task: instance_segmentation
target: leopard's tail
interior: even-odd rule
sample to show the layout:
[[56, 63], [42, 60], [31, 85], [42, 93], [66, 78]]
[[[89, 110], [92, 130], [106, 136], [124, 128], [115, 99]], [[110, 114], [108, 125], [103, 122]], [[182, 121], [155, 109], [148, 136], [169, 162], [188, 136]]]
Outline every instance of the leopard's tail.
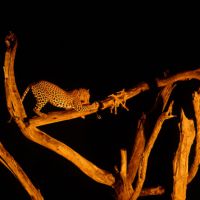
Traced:
[[23, 102], [24, 99], [31, 88], [31, 85], [29, 85], [24, 92], [21, 98], [22, 102]]

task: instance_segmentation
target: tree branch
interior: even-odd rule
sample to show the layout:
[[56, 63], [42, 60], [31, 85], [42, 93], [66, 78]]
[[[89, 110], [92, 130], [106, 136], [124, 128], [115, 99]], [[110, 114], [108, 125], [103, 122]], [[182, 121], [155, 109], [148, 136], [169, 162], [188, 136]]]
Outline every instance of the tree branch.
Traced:
[[164, 194], [165, 190], [163, 187], [159, 186], [155, 188], [147, 188], [142, 190], [140, 194], [140, 196], [145, 196], [156, 195], [160, 195]]
[[30, 180], [23, 170], [10, 154], [8, 152], [0, 142], [0, 162], [2, 162], [15, 176], [20, 182], [24, 188], [28, 193], [30, 195], [31, 199], [36, 200], [43, 200], [43, 198], [39, 190], [37, 190], [31, 182]]
[[200, 162], [200, 114], [199, 116], [200, 110], [200, 96], [199, 92], [194, 92], [193, 97], [193, 104], [195, 116], [196, 122], [196, 131], [197, 129], [196, 135], [195, 154], [193, 162], [191, 167], [190, 168], [188, 178], [188, 183], [190, 183], [192, 181], [196, 174], [198, 170]]
[[127, 153], [125, 149], [121, 149], [120, 154], [121, 152], [121, 167], [120, 174], [123, 180], [125, 180], [127, 176]]
[[112, 174], [105, 170], [99, 168], [95, 165], [83, 157], [75, 151], [68, 146], [57, 140], [44, 133], [44, 132], [32, 126], [26, 127], [25, 128], [23, 123], [18, 123], [18, 125], [22, 131], [25, 136], [29, 139], [53, 151], [62, 156], [71, 162], [76, 166], [84, 173], [91, 178], [97, 182], [110, 186], [114, 184], [115, 180], [114, 176]]
[[[172, 85], [171, 86], [175, 83], [179, 81], [184, 81], [194, 79], [200, 80], [200, 69], [197, 69], [192, 71], [192, 70], [184, 72], [179, 73], [170, 77], [163, 79], [156, 79], [156, 83], [158, 88], [163, 87], [168, 85]], [[146, 91], [150, 89], [149, 85], [147, 83], [143, 82], [130, 89], [124, 91], [126, 96], [126, 98], [127, 100], [136, 96], [141, 93]], [[101, 101], [102, 106], [101, 109], [103, 110], [107, 108], [112, 106], [113, 104], [114, 99], [111, 97], [109, 97], [104, 100]]]
[[40, 126], [53, 123], [72, 119], [77, 118], [88, 115], [94, 113], [96, 113], [98, 110], [99, 106], [98, 102], [94, 102], [93, 104], [87, 106], [87, 111], [84, 111], [78, 112], [74, 110], [62, 111], [56, 111], [47, 113], [47, 117], [42, 117], [36, 116], [30, 119], [29, 121], [29, 125]]
[[141, 118], [138, 122], [137, 130], [135, 139], [134, 140], [133, 149], [131, 153], [130, 160], [128, 164], [127, 177], [128, 178], [130, 183], [134, 183], [133, 182], [137, 173], [138, 168], [141, 160], [142, 155], [144, 151], [145, 143], [144, 128], [144, 124], [146, 120], [146, 115], [143, 114]]
[[176, 152], [173, 162], [173, 186], [172, 199], [175, 200], [182, 200], [186, 199], [186, 194], [188, 175], [188, 161], [190, 150], [192, 144], [194, 139], [195, 133], [194, 121], [192, 120], [187, 119], [182, 109], [181, 114], [180, 128], [179, 126], [180, 132], [180, 139], [177, 151]]

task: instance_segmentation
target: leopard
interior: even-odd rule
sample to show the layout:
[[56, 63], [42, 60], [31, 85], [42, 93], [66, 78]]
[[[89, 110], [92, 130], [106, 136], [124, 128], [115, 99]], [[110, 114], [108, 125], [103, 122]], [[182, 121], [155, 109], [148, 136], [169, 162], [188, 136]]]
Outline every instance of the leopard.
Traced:
[[46, 117], [48, 115], [40, 111], [47, 103], [49, 103], [55, 107], [62, 108], [66, 110], [68, 110], [72, 109], [79, 112], [84, 111], [86, 106], [90, 104], [90, 93], [89, 89], [84, 88], [80, 88], [71, 90], [65, 90], [55, 84], [45, 80], [39, 80], [41, 81], [34, 82], [28, 85], [28, 86], [25, 90], [21, 98], [22, 102], [23, 102], [29, 90], [31, 90], [36, 100], [36, 103], [33, 109], [33, 110], [38, 116], [42, 117]]

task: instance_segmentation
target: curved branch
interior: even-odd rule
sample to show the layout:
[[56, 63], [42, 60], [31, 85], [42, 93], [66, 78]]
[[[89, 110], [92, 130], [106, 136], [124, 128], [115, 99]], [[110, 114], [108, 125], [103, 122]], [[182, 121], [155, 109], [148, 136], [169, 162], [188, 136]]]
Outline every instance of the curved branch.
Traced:
[[31, 182], [27, 175], [25, 174], [23, 170], [10, 154], [8, 152], [0, 142], [0, 162], [2, 162], [16, 177], [21, 183], [30, 196], [33, 200], [43, 200], [43, 198], [39, 190], [37, 190]]
[[84, 173], [91, 178], [97, 182], [110, 186], [114, 184], [115, 180], [114, 176], [112, 174], [105, 170], [101, 169], [86, 159], [68, 146], [61, 142], [53, 138], [46, 134], [42, 131], [32, 126], [26, 127], [24, 127], [24, 124], [20, 122], [20, 124], [18, 121], [18, 125], [22, 131], [25, 136], [29, 139], [53, 151], [62, 156], [73, 163], [76, 166]]

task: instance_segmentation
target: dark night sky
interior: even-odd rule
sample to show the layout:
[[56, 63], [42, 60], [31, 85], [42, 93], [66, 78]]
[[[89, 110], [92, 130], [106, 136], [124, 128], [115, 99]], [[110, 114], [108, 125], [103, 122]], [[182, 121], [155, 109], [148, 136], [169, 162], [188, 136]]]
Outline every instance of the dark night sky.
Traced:
[[[19, 19], [13, 18], [5, 18], [5, 22], [0, 31], [0, 62], [3, 67], [4, 51], [4, 37], [9, 30], [15, 32], [18, 38], [18, 46], [15, 64], [16, 81], [21, 94], [29, 83], [37, 80], [44, 79], [51, 81], [64, 88], [88, 87], [91, 91], [91, 101], [104, 99], [107, 95], [125, 88], [130, 88], [142, 81], [153, 83], [154, 78], [163, 76], [163, 72], [167, 69], [172, 74], [187, 69], [196, 69], [199, 65], [199, 51], [194, 50], [199, 41], [185, 32], [196, 32], [181, 18], [174, 21], [173, 17], [163, 14], [161, 21], [156, 20], [158, 16], [149, 15], [145, 16], [140, 12], [125, 12], [96, 9], [92, 10], [87, 10], [79, 8], [58, 16], [45, 14], [40, 18], [35, 16], [37, 12], [28, 20], [25, 16]], [[6, 107], [3, 83], [3, 71], [1, 68], [1, 122], [3, 130], [1, 129], [1, 140], [7, 149], [21, 165], [32, 181], [41, 191], [46, 200], [59, 199], [99, 199], [109, 200], [113, 199], [113, 190], [91, 180], [69, 162], [56, 154], [24, 138], [14, 123], [6, 123], [9, 117]], [[96, 115], [87, 116], [85, 120], [81, 119], [72, 120], [41, 127], [47, 133], [65, 143], [94, 163], [103, 168], [112, 171], [115, 164], [119, 162], [119, 149], [123, 147], [130, 148], [137, 122], [142, 112], [148, 112], [153, 104], [157, 89], [153, 88], [151, 93], [141, 95], [133, 100], [128, 101], [129, 112], [120, 109], [118, 117], [106, 111], [100, 112], [102, 119], [98, 120]], [[147, 185], [156, 186], [161, 184], [170, 186], [169, 174], [170, 162], [176, 145], [173, 136], [168, 136], [170, 127], [176, 131], [177, 120], [172, 120], [170, 126], [168, 123], [163, 129], [163, 135], [155, 147], [149, 168]], [[26, 193], [18, 182], [7, 169], [0, 165], [1, 195], [7, 195], [7, 199], [29, 199]], [[191, 194], [199, 194], [195, 187], [198, 181], [194, 181], [193, 187], [189, 187], [189, 199], [194, 199]], [[29, 96], [25, 102], [28, 114], [33, 115], [31, 108], [31, 97]], [[184, 89], [177, 90], [181, 96], [185, 95]], [[165, 196], [151, 199], [169, 199], [169, 196]], [[46, 110], [55, 108], [47, 107]], [[184, 103], [189, 99], [185, 98]], [[68, 197], [74, 194], [73, 198]], [[181, 102], [180, 98], [176, 101]], [[189, 87], [187, 91], [191, 92]]]

